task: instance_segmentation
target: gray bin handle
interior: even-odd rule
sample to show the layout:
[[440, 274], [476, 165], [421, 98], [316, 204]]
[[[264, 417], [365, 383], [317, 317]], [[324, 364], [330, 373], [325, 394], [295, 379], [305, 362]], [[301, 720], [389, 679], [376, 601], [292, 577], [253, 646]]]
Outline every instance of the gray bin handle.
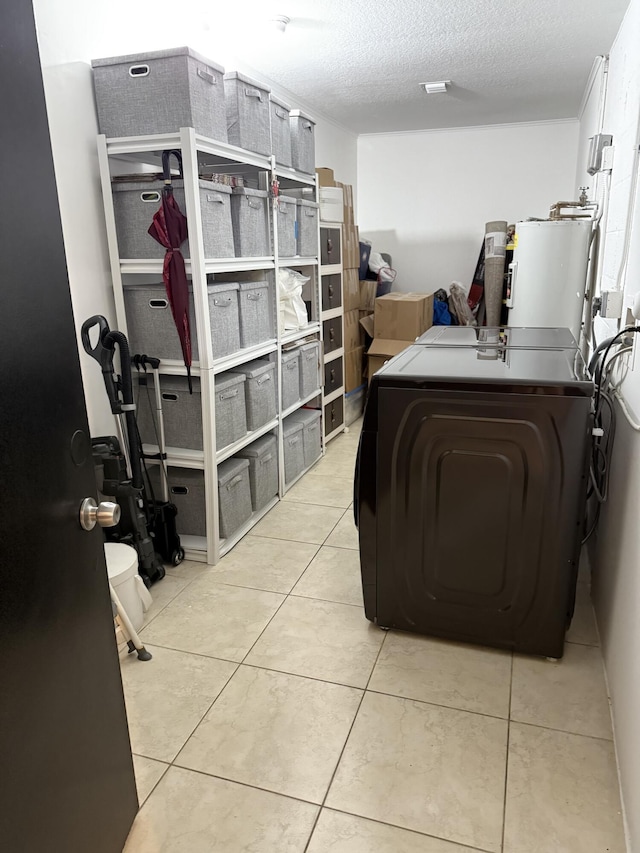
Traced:
[[259, 89], [251, 88], [245, 88], [244, 92], [247, 97], [251, 97], [256, 98], [260, 101], [262, 101], [262, 94]]
[[259, 461], [261, 465], [265, 464], [273, 459], [273, 453], [269, 453], [259, 460]]
[[263, 294], [260, 292], [257, 292], [253, 293], [248, 293], [246, 298], [250, 301], [258, 301], [262, 298]]
[[214, 202], [224, 204], [224, 198], [222, 195], [216, 194], [207, 194], [206, 199], [209, 202]]
[[142, 202], [147, 203], [159, 203], [161, 199], [160, 192], [156, 191], [145, 191], [140, 194], [140, 198]]
[[185, 495], [189, 493], [189, 488], [186, 486], [171, 486], [171, 494], [181, 495]]
[[157, 308], [166, 309], [168, 306], [168, 300], [161, 298], [149, 299], [149, 307], [153, 309], [159, 309]]
[[307, 130], [312, 131], [313, 127], [313, 123], [305, 121], [303, 121], [302, 124], [303, 129]]
[[288, 117], [288, 113], [285, 111], [281, 111], [277, 108], [274, 108], [274, 112], [277, 117], [284, 120]]
[[137, 64], [129, 67], [128, 73], [130, 77], [134, 78], [137, 77], [145, 77], [149, 75], [150, 69], [149, 65], [145, 64]]
[[236, 477], [231, 480], [227, 485], [226, 483], [226, 488], [228, 491], [230, 490], [244, 480], [243, 475], [237, 475]]
[[238, 395], [238, 388], [224, 392], [220, 392], [218, 396], [219, 400], [232, 399]]
[[260, 201], [254, 201], [249, 197], [247, 197], [247, 202], [248, 206], [254, 209], [261, 209], [262, 205]]
[[271, 375], [267, 374], [259, 378], [258, 376], [256, 379], [256, 383], [259, 387], [260, 386], [265, 383], [271, 381]]
[[178, 395], [173, 393], [162, 392], [162, 399], [165, 401], [174, 402], [178, 400]]
[[217, 81], [215, 77], [210, 73], [204, 69], [198, 68], [197, 73], [200, 78], [204, 80], [208, 83], [212, 85], [216, 85]]
[[219, 297], [214, 297], [213, 303], [215, 307], [230, 307], [231, 303], [231, 299], [226, 299]]

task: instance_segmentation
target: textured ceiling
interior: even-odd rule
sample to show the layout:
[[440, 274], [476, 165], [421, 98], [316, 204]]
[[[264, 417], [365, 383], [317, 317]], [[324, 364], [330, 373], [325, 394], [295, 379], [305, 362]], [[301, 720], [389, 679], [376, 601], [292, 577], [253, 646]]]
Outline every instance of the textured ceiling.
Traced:
[[[629, 0], [476, 0], [282, 0], [276, 3], [262, 0], [252, 6], [261, 17], [270, 11], [288, 15], [292, 20], [284, 37], [248, 38], [247, 49], [234, 40], [233, 49], [251, 65], [343, 125], [361, 133], [479, 125], [575, 117], [595, 55], [609, 51]], [[447, 96], [425, 95], [418, 84], [432, 80], [451, 80], [453, 84]], [[248, 5], [245, 1], [227, 13], [231, 19]]]
[[[608, 53], [629, 0], [386, 0], [180, 0], [179, 11], [172, 0], [34, 0], [44, 62], [74, 61], [186, 44], [232, 69], [235, 61], [287, 90], [316, 111], [359, 133], [444, 128], [575, 117], [595, 55]], [[427, 96], [420, 87], [421, 82], [451, 79], [450, 95]], [[285, 35], [277, 34], [265, 24], [272, 14], [285, 14], [292, 19]]]

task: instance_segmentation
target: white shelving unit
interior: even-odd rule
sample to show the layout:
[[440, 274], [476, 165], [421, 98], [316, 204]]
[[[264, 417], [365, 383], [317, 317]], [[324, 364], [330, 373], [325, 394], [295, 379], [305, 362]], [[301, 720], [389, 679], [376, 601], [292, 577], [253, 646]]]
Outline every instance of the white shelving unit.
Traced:
[[[342, 279], [343, 267], [342, 223], [320, 221], [320, 233], [321, 247], [331, 233], [338, 235], [338, 250], [336, 254], [340, 262], [320, 264], [322, 311], [321, 315], [323, 327], [330, 320], [335, 329], [336, 323], [340, 333], [339, 347], [331, 349], [325, 344], [323, 363], [323, 431], [325, 444], [342, 433], [345, 429], [344, 418], [345, 369], [344, 348], [344, 308]], [[327, 370], [330, 376], [333, 371], [342, 378], [339, 384], [327, 389], [325, 382]], [[328, 288], [324, 288], [323, 279], [332, 275], [332, 281], [340, 283], [337, 292], [330, 293]], [[334, 421], [332, 426], [330, 420]], [[333, 302], [337, 303], [334, 307]]]
[[[319, 339], [322, 348], [322, 306], [319, 258], [311, 257], [280, 258], [278, 254], [277, 195], [271, 192], [270, 225], [274, 254], [266, 257], [236, 258], [205, 258], [198, 188], [199, 167], [206, 162], [207, 170], [223, 174], [247, 176], [264, 189], [273, 189], [277, 181], [282, 195], [288, 189], [316, 185], [316, 177], [276, 166], [274, 158], [260, 155], [203, 137], [191, 128], [182, 128], [176, 133], [110, 139], [98, 136], [98, 152], [118, 328], [128, 334], [123, 288], [123, 277], [162, 275], [163, 260], [120, 258], [119, 254], [111, 186], [112, 174], [110, 163], [113, 157], [161, 170], [162, 150], [180, 150], [182, 155], [186, 214], [189, 226], [189, 244], [193, 257], [186, 259], [186, 270], [193, 287], [196, 329], [200, 359], [192, 365], [191, 374], [200, 378], [204, 451], [167, 447], [166, 465], [202, 470], [204, 474], [206, 503], [206, 537], [181, 535], [187, 558], [215, 564], [270, 510], [294, 483], [285, 483], [282, 425], [283, 419], [314, 399], [325, 413], [319, 370], [318, 391], [282, 412], [282, 348], [302, 339]], [[249, 275], [262, 272], [270, 273], [275, 294], [276, 337], [254, 347], [243, 349], [222, 358], [213, 359], [207, 296], [207, 275]], [[277, 434], [279, 451], [279, 492], [270, 503], [257, 512], [229, 538], [222, 540], [219, 535], [217, 465], [269, 431]], [[220, 449], [216, 447], [215, 412], [215, 377], [222, 372], [261, 357], [275, 359], [278, 379], [278, 401], [276, 418], [232, 444]], [[310, 278], [307, 294], [310, 298], [312, 315], [308, 327], [286, 332], [281, 328], [280, 305], [276, 276], [277, 270], [287, 266], [300, 270]], [[160, 375], [186, 375], [185, 364], [176, 360], [161, 360]], [[158, 453], [158, 447], [145, 445], [145, 452]]]

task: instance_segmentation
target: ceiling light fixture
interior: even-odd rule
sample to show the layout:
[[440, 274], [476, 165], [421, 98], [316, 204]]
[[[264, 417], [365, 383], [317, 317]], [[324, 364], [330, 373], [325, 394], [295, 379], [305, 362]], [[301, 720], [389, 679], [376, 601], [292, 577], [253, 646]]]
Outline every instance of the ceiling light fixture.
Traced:
[[290, 22], [290, 17], [283, 15], [275, 15], [270, 19], [270, 23], [274, 30], [284, 35], [287, 26]]
[[451, 80], [446, 81], [430, 82], [422, 83], [421, 85], [424, 89], [427, 94], [447, 94], [447, 86], [451, 85]]

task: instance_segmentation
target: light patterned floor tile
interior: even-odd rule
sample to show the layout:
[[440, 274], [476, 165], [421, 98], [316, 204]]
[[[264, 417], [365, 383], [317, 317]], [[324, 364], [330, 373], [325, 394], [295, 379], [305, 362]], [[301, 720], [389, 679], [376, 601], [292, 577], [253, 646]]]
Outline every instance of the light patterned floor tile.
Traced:
[[361, 608], [350, 605], [313, 599], [289, 597], [259, 639], [245, 660], [249, 664], [365, 689], [385, 634], [365, 619]]
[[289, 501], [341, 508], [345, 510], [353, 498], [353, 479], [330, 477], [319, 475], [314, 472], [309, 473], [290, 489], [285, 496], [284, 500]]
[[217, 566], [209, 568], [210, 575], [227, 584], [250, 587], [281, 593], [289, 593], [318, 550], [318, 545], [254, 536], [247, 536], [224, 557]]
[[508, 718], [511, 677], [511, 653], [398, 632], [389, 632], [373, 673], [369, 687], [373, 690], [432, 703], [495, 716]]
[[169, 765], [165, 763], [139, 755], [133, 754], [133, 760], [139, 804], [141, 807], [149, 795], [167, 770]]
[[290, 501], [281, 501], [254, 527], [249, 535], [317, 544], [322, 544], [341, 518], [344, 510], [340, 508], [315, 505]]
[[149, 609], [144, 615], [144, 626], [148, 625], [176, 596], [188, 586], [190, 580], [182, 577], [175, 577], [167, 573], [163, 579], [152, 586], [150, 591], [153, 601]]
[[354, 520], [352, 508], [347, 510], [331, 533], [324, 544], [331, 546], [359, 550], [358, 533]]
[[374, 693], [366, 693], [326, 801], [328, 807], [497, 853], [501, 846], [502, 825], [507, 743], [507, 721]]
[[210, 568], [206, 563], [197, 561], [190, 561], [186, 560], [177, 566], [166, 566], [167, 577], [183, 578], [189, 581], [196, 579], [209, 572]]
[[474, 853], [471, 848], [384, 824], [323, 808], [306, 853], [429, 853]]
[[511, 718], [517, 721], [595, 737], [612, 738], [610, 711], [606, 691], [601, 653], [597, 647], [566, 643], [564, 656], [559, 662], [555, 662], [528, 656], [514, 655]]
[[329, 600], [362, 607], [363, 601], [359, 553], [350, 549], [322, 546], [292, 591], [292, 595]]
[[217, 582], [216, 578], [209, 575], [195, 581], [157, 617], [141, 634], [144, 641], [185, 651], [236, 661], [241, 661], [277, 610], [284, 599], [280, 594], [228, 585]]
[[338, 451], [331, 453], [328, 451], [324, 458], [320, 461], [313, 471], [315, 476], [320, 476], [344, 479], [349, 480], [353, 491], [353, 484], [355, 465], [355, 454], [350, 451], [346, 452]]
[[351, 688], [245, 666], [241, 666], [175, 761], [179, 765], [316, 803], [322, 802], [363, 693]]
[[224, 780], [210, 777], [171, 766], [136, 818], [123, 853], [250, 853], [303, 853], [318, 810], [316, 806]]
[[611, 742], [515, 723], [510, 726], [509, 758], [505, 828], [505, 853], [595, 853], [626, 853], [620, 806], [614, 749]]
[[148, 646], [154, 658], [147, 662], [140, 662], [134, 655], [122, 662], [121, 666], [132, 752], [167, 762], [171, 762], [235, 670], [235, 664], [164, 648]]

